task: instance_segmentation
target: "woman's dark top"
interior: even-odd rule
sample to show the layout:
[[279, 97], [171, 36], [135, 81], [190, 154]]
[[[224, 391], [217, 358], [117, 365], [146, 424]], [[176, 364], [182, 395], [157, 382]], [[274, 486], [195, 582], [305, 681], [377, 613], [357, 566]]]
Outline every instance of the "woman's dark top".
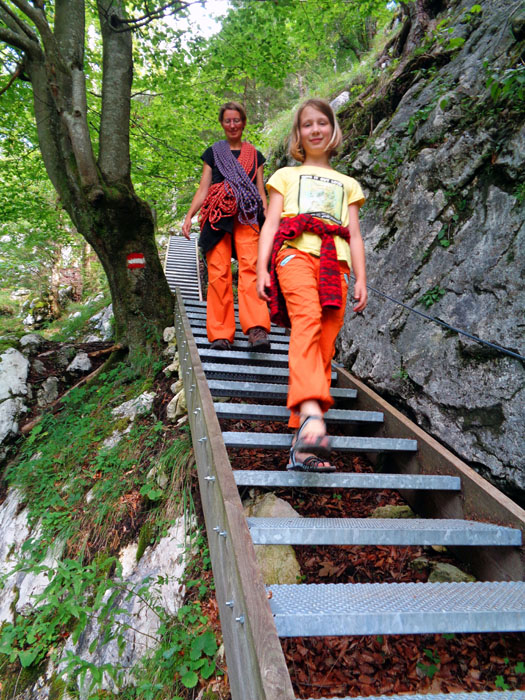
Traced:
[[[221, 217], [217, 225], [219, 230], [213, 229], [208, 220], [204, 223], [199, 240], [199, 244], [204, 254], [212, 249], [223, 237], [227, 233], [233, 233], [234, 216]], [[223, 182], [224, 178], [215, 164], [213, 148], [209, 146], [200, 157], [212, 170], [212, 184]], [[255, 172], [248, 173], [249, 177], [254, 180], [256, 173], [259, 168], [266, 160], [262, 153], [257, 150], [257, 164]], [[239, 157], [240, 153], [240, 149], [230, 151], [235, 158]], [[259, 228], [264, 222], [264, 217], [262, 213], [259, 218]]]

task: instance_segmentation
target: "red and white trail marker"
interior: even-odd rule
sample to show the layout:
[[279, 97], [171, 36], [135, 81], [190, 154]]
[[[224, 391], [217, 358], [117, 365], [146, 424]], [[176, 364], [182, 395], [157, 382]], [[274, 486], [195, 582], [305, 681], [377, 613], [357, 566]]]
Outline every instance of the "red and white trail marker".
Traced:
[[146, 263], [144, 255], [141, 253], [132, 253], [127, 255], [127, 265], [128, 269], [133, 269], [144, 268]]

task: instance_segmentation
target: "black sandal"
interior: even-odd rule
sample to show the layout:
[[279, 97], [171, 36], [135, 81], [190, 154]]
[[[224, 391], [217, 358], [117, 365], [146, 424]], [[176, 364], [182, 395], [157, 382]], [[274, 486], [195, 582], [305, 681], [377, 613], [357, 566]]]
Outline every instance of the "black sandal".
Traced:
[[325, 473], [331, 473], [337, 470], [331, 463], [329, 466], [324, 465], [324, 460], [315, 455], [311, 455], [307, 457], [301, 462], [297, 462], [295, 455], [295, 446], [290, 449], [290, 461], [287, 466], [287, 470], [294, 471], [308, 472]]
[[312, 415], [306, 417], [297, 431], [292, 449], [298, 450], [300, 452], [305, 452], [322, 457], [328, 457], [331, 451], [331, 437], [326, 434], [317, 436], [313, 442], [306, 442], [301, 440], [301, 433], [310, 420], [319, 420], [324, 422], [323, 416], [317, 415]]

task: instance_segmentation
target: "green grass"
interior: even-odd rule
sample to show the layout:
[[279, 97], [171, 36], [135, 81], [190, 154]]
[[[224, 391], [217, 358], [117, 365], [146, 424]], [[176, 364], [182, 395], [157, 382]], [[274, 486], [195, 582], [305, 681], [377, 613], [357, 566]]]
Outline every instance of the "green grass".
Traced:
[[[68, 305], [61, 318], [47, 324], [42, 333], [47, 338], [56, 342], [67, 342], [72, 340], [76, 340], [89, 333], [88, 321], [95, 315], [111, 303], [111, 299], [107, 293], [101, 300], [89, 302], [73, 302]], [[72, 314], [79, 312], [79, 316], [73, 318]]]
[[[18, 571], [44, 574], [49, 580], [43, 592], [33, 600], [31, 611], [0, 627], [0, 677], [24, 678], [30, 686], [46, 658], [58, 658], [64, 640], [71, 634], [75, 642], [93, 617], [102, 625], [101, 635], [123, 644], [125, 627], [118, 620], [120, 598], [128, 593], [121, 578], [118, 553], [128, 542], [138, 542], [137, 560], [147, 547], [166, 535], [170, 526], [183, 515], [195, 518], [191, 490], [195, 478], [189, 430], [165, 425], [151, 414], [136, 418], [124, 439], [111, 449], [102, 449], [102, 442], [117, 427], [122, 431], [127, 425], [126, 419], [113, 417], [111, 409], [155, 386], [155, 379], [165, 363], [145, 359], [141, 371], [121, 363], [90, 384], [74, 390], [63, 399], [63, 410], [56, 415], [46, 415], [19, 447], [18, 455], [2, 475], [8, 486], [20, 491], [34, 535], [24, 544], [15, 567]], [[216, 666], [217, 640], [200, 605], [212, 589], [209, 555], [203, 535], [197, 531], [189, 541], [185, 557], [195, 561], [187, 570], [188, 603], [173, 617], [160, 605], [160, 579], [147, 580], [137, 594], [159, 615], [159, 645], [137, 667], [137, 686], [122, 691], [122, 698], [158, 699], [185, 697], [188, 689], [221, 673]], [[88, 672], [94, 683], [89, 697], [105, 697], [105, 692], [99, 690], [104, 672], [118, 680], [121, 671], [119, 663], [98, 668], [70, 652], [66, 658], [68, 687]], [[51, 568], [42, 562], [51, 547], [61, 560]], [[7, 698], [0, 688], [0, 698]]]
[[20, 311], [20, 303], [10, 297], [12, 290], [3, 288], [5, 289], [0, 289], [0, 338], [0, 352], [15, 345], [17, 341], [25, 332], [22, 320], [19, 315]]

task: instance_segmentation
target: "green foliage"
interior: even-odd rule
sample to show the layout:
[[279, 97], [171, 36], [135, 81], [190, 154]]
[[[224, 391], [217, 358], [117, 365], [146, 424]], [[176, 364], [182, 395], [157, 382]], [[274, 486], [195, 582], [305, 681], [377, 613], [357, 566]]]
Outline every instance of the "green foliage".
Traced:
[[521, 182], [516, 185], [514, 192], [514, 196], [521, 205], [525, 200], [525, 182]]
[[70, 303], [64, 311], [66, 317], [51, 322], [45, 325], [45, 335], [55, 342], [67, 342], [86, 334], [87, 331], [86, 322], [109, 304], [111, 300], [105, 294], [102, 298], [96, 301]]
[[441, 299], [445, 294], [446, 290], [437, 285], [432, 288], [428, 290], [418, 299], [418, 303], [423, 304], [427, 308], [428, 308]]
[[[62, 400], [63, 409], [58, 416], [48, 415], [36, 426], [22, 446], [17, 460], [6, 473], [7, 483], [25, 493], [30, 523], [39, 521], [43, 539], [49, 543], [59, 537], [78, 549], [91, 538], [102, 546], [126, 509], [126, 494], [134, 494], [133, 498], [144, 499], [160, 508], [166, 504], [167, 492], [155, 493], [158, 488], [148, 477], [152, 456], [159, 451], [157, 462], [168, 477], [180, 468], [184, 471], [184, 463], [177, 455], [189, 455], [189, 443], [186, 435], [167, 445], [163, 425], [147, 417], [135, 420], [125, 440], [110, 449], [101, 449], [100, 443], [114, 431], [116, 419], [110, 414], [113, 407], [142, 393], [150, 384], [146, 362], [141, 375], [127, 365], [119, 365], [100, 377], [98, 382], [74, 390]], [[145, 496], [149, 494], [156, 497], [154, 501]], [[90, 491], [89, 504], [85, 499]]]
[[417, 662], [417, 667], [421, 672], [429, 678], [432, 679], [436, 673], [439, 669], [440, 659], [438, 655], [430, 649], [424, 649], [424, 655], [429, 659], [430, 663]]
[[[64, 410], [57, 416], [47, 416], [35, 427], [21, 449], [18, 462], [7, 472], [7, 482], [24, 492], [30, 523], [39, 523], [39, 534], [23, 547], [13, 573], [29, 573], [46, 577], [48, 581], [43, 591], [32, 599], [30, 608], [0, 629], [0, 674], [4, 677], [37, 668], [42, 660], [61, 658], [68, 687], [74, 682], [89, 683], [91, 697], [97, 697], [104, 676], [109, 676], [119, 686], [123, 669], [119, 663], [98, 666], [69, 651], [63, 659], [63, 642], [69, 637], [75, 644], [94, 622], [99, 630], [89, 652], [113, 640], [122, 652], [125, 645], [125, 634], [130, 622], [123, 605], [136, 595], [159, 617], [159, 644], [136, 670], [136, 686], [122, 690], [121, 698], [159, 699], [182, 697], [184, 688], [191, 688], [220, 672], [216, 666], [217, 640], [200, 605], [213, 587], [209, 580], [210, 559], [204, 534], [194, 532], [182, 556], [188, 563], [185, 584], [190, 600], [172, 617], [159, 602], [164, 578], [145, 579], [138, 588], [122, 580], [120, 563], [111, 553], [107, 532], [114, 532], [124, 514], [122, 505], [129, 497], [141, 499], [148, 514], [140, 535], [142, 550], [167, 534], [168, 526], [183, 513], [190, 515], [194, 509], [188, 489], [192, 459], [188, 430], [173, 438], [162, 423], [147, 416], [136, 419], [125, 441], [111, 449], [102, 450], [99, 445], [117, 423], [110, 413], [114, 406], [141, 393], [151, 380], [137, 377], [134, 369], [120, 364], [102, 376], [98, 383], [75, 390], [64, 399]], [[54, 557], [65, 556], [49, 567], [42, 559], [52, 545]], [[161, 473], [170, 485], [159, 488], [156, 479]], [[98, 555], [86, 545], [96, 541]], [[93, 498], [86, 500], [88, 490]]]
[[496, 677], [495, 684], [496, 688], [498, 688], [502, 690], [509, 690], [510, 686], [506, 683], [503, 676], [501, 675], [497, 675]]
[[397, 371], [393, 373], [392, 377], [396, 379], [399, 379], [403, 381], [406, 381], [409, 377], [408, 373], [405, 368], [401, 365], [400, 367]]
[[102, 558], [88, 565], [83, 565], [77, 560], [67, 560], [59, 561], [55, 568], [37, 564], [35, 560], [26, 561], [16, 567], [14, 571], [30, 572], [35, 575], [43, 574], [50, 580], [43, 591], [33, 599], [31, 613], [24, 615], [17, 615], [14, 623], [4, 623], [0, 633], [0, 655], [4, 655], [4, 662], [13, 663], [17, 660], [23, 668], [40, 663], [70, 632], [73, 642], [77, 642], [89, 619], [96, 613], [99, 621], [107, 627], [107, 642], [112, 637], [111, 626], [116, 615], [123, 611], [112, 607], [119, 589], [115, 589], [106, 601], [102, 603], [105, 593], [116, 585], [107, 576], [109, 569], [119, 565], [117, 560], [110, 558]]
[[493, 103], [497, 105], [508, 103], [514, 108], [519, 109], [525, 107], [525, 65], [521, 62], [516, 66], [507, 68], [498, 72], [490, 70], [490, 62], [484, 61], [484, 67], [488, 74], [486, 85]]

